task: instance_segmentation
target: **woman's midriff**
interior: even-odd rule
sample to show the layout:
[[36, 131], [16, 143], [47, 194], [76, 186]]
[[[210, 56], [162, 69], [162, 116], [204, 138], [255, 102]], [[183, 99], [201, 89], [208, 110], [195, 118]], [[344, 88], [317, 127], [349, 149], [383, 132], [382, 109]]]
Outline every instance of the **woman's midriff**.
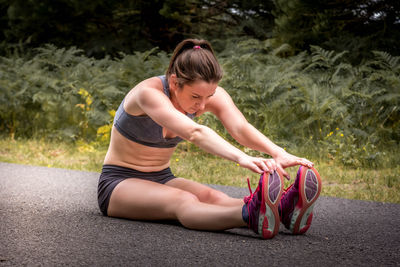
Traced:
[[160, 171], [169, 167], [171, 157], [175, 150], [175, 148], [159, 148], [142, 145], [129, 140], [123, 136], [113, 127], [111, 135], [110, 145], [103, 164], [110, 164], [135, 169], [139, 171], [146, 172]]

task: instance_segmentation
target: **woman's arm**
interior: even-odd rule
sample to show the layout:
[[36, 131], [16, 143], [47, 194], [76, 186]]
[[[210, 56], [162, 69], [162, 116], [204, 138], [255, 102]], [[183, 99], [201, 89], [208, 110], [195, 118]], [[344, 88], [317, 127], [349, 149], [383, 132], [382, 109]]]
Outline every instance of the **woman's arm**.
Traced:
[[288, 173], [283, 170], [284, 168], [299, 165], [303, 165], [311, 168], [314, 164], [306, 159], [297, 157], [286, 152], [286, 151], [275, 144], [269, 139], [250, 124], [247, 121], [243, 115], [235, 105], [229, 95], [224, 89], [219, 87], [213, 99], [209, 101], [208, 109], [217, 116], [234, 139], [244, 146], [270, 155], [275, 159], [277, 166], [288, 179], [289, 177]]
[[249, 156], [240, 150], [230, 144], [208, 127], [198, 124], [176, 109], [165, 94], [158, 89], [146, 87], [136, 87], [135, 94], [130, 100], [131, 105], [135, 105], [146, 114], [152, 118], [155, 122], [173, 132], [184, 139], [191, 142], [208, 152], [235, 162], [246, 168], [258, 173], [265, 171], [272, 171], [276, 169], [276, 165], [274, 161], [261, 158], [253, 157]]

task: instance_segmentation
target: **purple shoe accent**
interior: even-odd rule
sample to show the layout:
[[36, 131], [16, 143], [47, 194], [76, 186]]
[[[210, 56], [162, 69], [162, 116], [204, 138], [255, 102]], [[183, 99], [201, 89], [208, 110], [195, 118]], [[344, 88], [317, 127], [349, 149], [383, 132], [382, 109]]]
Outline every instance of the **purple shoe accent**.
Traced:
[[249, 180], [248, 181], [250, 196], [244, 197], [244, 205], [243, 209], [247, 210], [248, 216], [243, 216], [248, 225], [248, 227], [265, 239], [269, 239], [274, 237], [278, 233], [280, 224], [278, 208], [280, 197], [282, 193], [283, 181], [283, 176], [277, 172], [273, 174], [268, 174], [264, 172], [261, 176], [257, 187], [254, 193], [252, 192]]
[[283, 193], [279, 207], [279, 213], [281, 217], [281, 222], [286, 226], [284, 227], [289, 228], [291, 223], [292, 216], [295, 209], [295, 207], [299, 199], [299, 183], [302, 166], [300, 166], [296, 176], [295, 182], [288, 188]]
[[269, 183], [269, 188], [270, 188], [268, 196], [269, 196], [270, 201], [274, 204], [275, 204], [277, 200], [280, 193], [282, 184], [281, 183], [280, 178], [277, 172], [276, 171], [272, 174], [270, 174]]
[[278, 208], [281, 221], [285, 226], [288, 229], [294, 234], [304, 234], [310, 227], [313, 216], [313, 210], [315, 202], [320, 195], [322, 182], [317, 171], [313, 168], [308, 169], [308, 168], [301, 166], [298, 171], [295, 182], [290, 187], [284, 191]]
[[258, 233], [259, 216], [262, 203], [262, 192], [261, 188], [263, 187], [263, 175], [261, 175], [258, 186], [257, 187], [254, 193], [251, 192], [251, 188], [249, 184], [250, 194], [250, 196], [246, 196], [244, 199], [245, 205], [247, 205], [248, 212], [249, 218], [248, 224], [249, 228], [250, 228], [257, 233]]
[[308, 202], [311, 202], [312, 200], [315, 196], [318, 190], [318, 183], [317, 179], [315, 175], [312, 171], [308, 170], [306, 176], [306, 180], [305, 184], [306, 186], [305, 190], [306, 196]]

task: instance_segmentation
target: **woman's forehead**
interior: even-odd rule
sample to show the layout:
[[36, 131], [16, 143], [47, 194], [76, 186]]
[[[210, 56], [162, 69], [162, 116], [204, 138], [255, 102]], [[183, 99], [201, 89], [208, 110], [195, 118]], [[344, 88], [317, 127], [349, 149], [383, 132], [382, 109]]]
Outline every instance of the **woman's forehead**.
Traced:
[[217, 83], [210, 83], [203, 81], [196, 81], [192, 83], [184, 85], [184, 88], [192, 93], [199, 95], [210, 95], [214, 94], [218, 85]]

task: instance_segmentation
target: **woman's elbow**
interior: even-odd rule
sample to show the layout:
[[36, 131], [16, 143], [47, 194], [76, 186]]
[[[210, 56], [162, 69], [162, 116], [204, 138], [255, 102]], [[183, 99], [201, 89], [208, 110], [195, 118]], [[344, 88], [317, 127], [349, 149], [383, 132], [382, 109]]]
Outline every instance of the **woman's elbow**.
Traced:
[[206, 134], [208, 127], [201, 125], [197, 125], [191, 129], [188, 134], [187, 141], [188, 141], [195, 144], [199, 143], [201, 140], [205, 139]]

